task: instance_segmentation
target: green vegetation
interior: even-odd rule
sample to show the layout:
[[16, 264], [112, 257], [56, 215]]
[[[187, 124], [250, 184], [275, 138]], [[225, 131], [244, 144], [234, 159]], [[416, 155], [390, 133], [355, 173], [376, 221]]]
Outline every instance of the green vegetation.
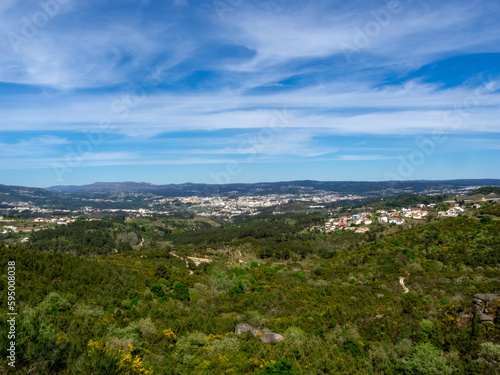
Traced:
[[78, 255], [101, 255], [132, 250], [132, 245], [139, 244], [141, 237], [141, 227], [134, 223], [124, 224], [124, 217], [114, 217], [114, 218], [98, 221], [87, 221], [80, 219], [67, 225], [60, 225], [54, 228], [34, 232], [31, 238], [30, 248], [36, 250], [47, 250], [59, 252], [69, 252]]
[[414, 207], [418, 204], [426, 204], [435, 203], [441, 201], [447, 196], [443, 195], [433, 196], [422, 195], [409, 194], [405, 194], [395, 197], [387, 198], [365, 203], [374, 209], [389, 209], [405, 207]]
[[[324, 221], [321, 215], [264, 215], [220, 223], [190, 219], [159, 219], [127, 221], [117, 218], [93, 222], [82, 221], [33, 233], [28, 243], [0, 248], [2, 269], [0, 311], [0, 346], [3, 353], [7, 351], [7, 261], [16, 261], [17, 299], [16, 371], [10, 369], [4, 356], [0, 363], [0, 372], [29, 374], [415, 374], [497, 374], [500, 370], [500, 319], [495, 306], [495, 321], [481, 323], [475, 313], [473, 294], [500, 292], [500, 221], [491, 212], [492, 220], [486, 221], [473, 217], [458, 217], [422, 223], [406, 229], [374, 225], [366, 235], [343, 230], [328, 233], [307, 229]], [[246, 323], [264, 332], [275, 332], [284, 336], [286, 341], [273, 345], [264, 344], [250, 332], [236, 336], [233, 331], [238, 323]], [[399, 282], [401, 276], [410, 292], [405, 294]], [[210, 259], [210, 263], [200, 262], [198, 258]]]
[[493, 194], [491, 193], [495, 194], [500, 195], [500, 187], [498, 186], [487, 186], [478, 189], [474, 191], [469, 193], [469, 195], [482, 194], [484, 195]]

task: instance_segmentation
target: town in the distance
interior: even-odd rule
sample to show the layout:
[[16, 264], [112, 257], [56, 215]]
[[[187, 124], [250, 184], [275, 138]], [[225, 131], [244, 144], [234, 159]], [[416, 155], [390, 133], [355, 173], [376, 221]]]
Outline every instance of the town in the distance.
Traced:
[[[2, 239], [9, 242], [28, 241], [27, 233], [73, 222], [79, 218], [90, 221], [97, 221], [110, 216], [123, 216], [127, 219], [178, 216], [217, 218], [227, 220], [237, 216], [271, 213], [277, 215], [288, 213], [318, 213], [324, 215], [324, 222], [309, 229], [318, 231], [352, 230], [358, 233], [368, 232], [373, 223], [392, 226], [411, 226], [415, 223], [434, 220], [442, 217], [473, 216], [485, 205], [499, 201], [500, 180], [455, 180], [451, 181], [377, 182], [335, 182], [329, 183], [309, 181], [301, 182], [257, 184], [238, 184], [217, 187], [215, 192], [212, 185], [189, 185], [191, 189], [186, 189], [176, 195], [181, 186], [169, 185], [158, 186], [142, 183], [98, 183], [81, 187], [57, 187], [46, 189], [0, 185], [0, 220], [2, 224]], [[493, 186], [490, 190], [485, 190], [485, 186]]]

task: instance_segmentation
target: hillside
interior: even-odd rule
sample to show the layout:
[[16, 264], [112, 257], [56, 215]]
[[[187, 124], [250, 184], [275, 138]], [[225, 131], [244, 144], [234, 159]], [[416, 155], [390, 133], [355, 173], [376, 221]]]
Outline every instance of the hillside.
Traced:
[[48, 189], [55, 191], [73, 193], [149, 193], [167, 196], [190, 196], [194, 195], [203, 196], [217, 194], [232, 194], [237, 195], [287, 193], [297, 194], [303, 191], [316, 190], [325, 190], [344, 194], [385, 195], [389, 196], [405, 192], [418, 194], [427, 192], [431, 190], [438, 190], [444, 192], [448, 190], [481, 185], [495, 185], [500, 186], [500, 180], [487, 179], [463, 180], [431, 181], [373, 181], [298, 181], [245, 184], [241, 183], [219, 184], [204, 184], [196, 183], [157, 185], [140, 182], [120, 182], [112, 183], [100, 182], [89, 185], [77, 186], [55, 186]]
[[[500, 221], [496, 215], [487, 220], [470, 217], [446, 218], [403, 228], [374, 225], [367, 234], [342, 231], [327, 233], [306, 229], [324, 219], [320, 215], [287, 215], [283, 216], [263, 215], [220, 224], [216, 222], [174, 219], [127, 221], [117, 218], [99, 223], [76, 222], [54, 232], [38, 232], [28, 243], [3, 249], [0, 255], [3, 264], [15, 260], [18, 291], [17, 360], [22, 373], [53, 374], [217, 374], [224, 373], [247, 374], [497, 374], [500, 355], [500, 298], [484, 303], [484, 295], [500, 293]], [[283, 336], [284, 341], [274, 345], [266, 344], [249, 332], [240, 335], [234, 334], [238, 324], [248, 324], [262, 333], [273, 332]], [[0, 346], [6, 351], [6, 297], [0, 303], [2, 316]], [[0, 365], [5, 373], [11, 373], [3, 358]], [[119, 241], [130, 245], [113, 252]], [[2, 277], [1, 289], [7, 291], [7, 280]], [[111, 247], [109, 252], [95, 252], [107, 246]], [[81, 252], [70, 246], [81, 246]]]
[[481, 188], [480, 188], [469, 193], [469, 195], [474, 195], [478, 194], [487, 195], [491, 194], [500, 195], [500, 187], [498, 186], [486, 186]]

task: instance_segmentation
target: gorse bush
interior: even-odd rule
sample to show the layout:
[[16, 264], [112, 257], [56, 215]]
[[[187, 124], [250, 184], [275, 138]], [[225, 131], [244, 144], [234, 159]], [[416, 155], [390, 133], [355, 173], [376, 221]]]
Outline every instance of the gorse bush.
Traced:
[[438, 374], [447, 375], [454, 373], [454, 368], [447, 364], [447, 359], [439, 350], [429, 343], [423, 343], [417, 345], [414, 349], [413, 355], [408, 359], [402, 361], [405, 372], [411, 375], [440, 375]]
[[267, 367], [263, 370], [258, 371], [254, 374], [259, 375], [294, 375], [295, 373], [293, 370], [292, 364], [288, 362], [285, 360], [281, 360]]
[[[496, 374], [500, 372], [500, 325], [495, 302], [487, 309], [494, 316], [493, 322], [483, 323], [475, 317], [474, 294], [500, 291], [499, 269], [500, 225], [498, 219], [482, 224], [479, 219], [460, 217], [419, 224], [410, 229], [372, 227], [370, 236], [349, 231], [330, 233], [308, 231], [312, 222], [325, 220], [317, 215], [288, 215], [282, 218], [270, 215], [228, 223], [216, 228], [202, 226], [192, 231], [187, 223], [170, 223], [167, 231], [156, 230], [159, 220], [141, 219], [140, 226], [120, 220], [70, 225], [59, 231], [34, 236], [27, 245], [0, 248], [0, 260], [4, 265], [9, 261], [16, 261], [16, 298], [19, 302], [16, 338], [18, 372], [41, 374], [256, 374]], [[282, 334], [286, 341], [271, 345], [261, 342], [257, 332], [234, 335], [235, 326], [245, 322], [263, 333]], [[131, 246], [135, 237], [119, 233], [135, 233], [142, 238], [155, 235], [156, 248], [145, 246], [120, 253], [115, 252], [118, 238]], [[8, 347], [7, 297], [0, 300], [0, 348], [4, 353]], [[203, 270], [186, 263], [187, 256], [208, 258], [210, 262]], [[100, 236], [102, 246], [88, 241], [89, 252], [81, 251], [86, 233]], [[0, 290], [6, 293], [8, 286], [6, 276], [0, 278]], [[2, 373], [13, 373], [3, 358], [0, 363]], [[410, 292], [405, 293], [399, 281], [401, 276]]]

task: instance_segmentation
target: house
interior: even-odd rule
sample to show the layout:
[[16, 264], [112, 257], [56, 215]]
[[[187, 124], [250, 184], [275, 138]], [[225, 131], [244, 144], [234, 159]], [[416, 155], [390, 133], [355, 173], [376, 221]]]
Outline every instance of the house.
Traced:
[[474, 204], [473, 203], [472, 208], [477, 209], [481, 209], [482, 207], [482, 206], [478, 204]]
[[379, 222], [384, 223], [388, 223], [388, 217], [386, 216], [381, 216], [383, 217], [379, 217], [378, 220]]
[[38, 217], [40, 218], [36, 218], [35, 217], [34, 222], [45, 222], [45, 220], [46, 219], [42, 218]]
[[393, 218], [389, 219], [389, 224], [403, 225], [402, 224], [404, 223], [404, 219], [403, 219], [396, 217], [391, 217]]

